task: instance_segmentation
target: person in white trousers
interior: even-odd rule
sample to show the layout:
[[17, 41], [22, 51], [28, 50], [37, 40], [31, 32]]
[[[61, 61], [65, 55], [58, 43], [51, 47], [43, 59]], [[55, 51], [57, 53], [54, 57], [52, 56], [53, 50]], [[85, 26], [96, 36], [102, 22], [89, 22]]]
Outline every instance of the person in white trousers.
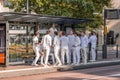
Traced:
[[50, 49], [52, 45], [52, 39], [50, 35], [50, 31], [48, 30], [46, 35], [44, 37], [44, 42], [43, 40], [44, 44], [44, 48], [46, 53], [45, 58], [45, 67], [49, 66], [48, 65], [48, 60], [50, 52]]
[[89, 43], [91, 43], [91, 47], [92, 59], [91, 61], [96, 61], [96, 48], [97, 38], [95, 32], [92, 32], [90, 38], [89, 39]]
[[81, 32], [81, 51], [83, 63], [86, 64], [87, 62], [87, 57], [88, 53], [87, 55], [88, 50], [87, 52], [88, 48], [87, 50], [88, 44], [88, 38], [85, 32]]
[[69, 52], [70, 64], [72, 61], [71, 60], [73, 52], [73, 48], [75, 37], [72, 30], [71, 32], [70, 30], [70, 35], [68, 35], [69, 41]]
[[39, 48], [37, 47], [38, 43], [38, 41], [39, 33], [35, 33], [35, 35], [33, 37], [33, 51], [35, 52], [35, 56], [36, 56], [32, 64], [32, 65], [37, 66], [38, 66], [37, 62], [40, 56], [39, 52]]
[[68, 37], [65, 36], [65, 32], [62, 32], [62, 35], [60, 39], [61, 47], [61, 59], [63, 66], [65, 63], [65, 54], [67, 59], [67, 64], [70, 64], [69, 53], [69, 41]]
[[80, 46], [81, 42], [79, 36], [78, 38], [78, 33], [76, 31], [74, 34], [75, 37], [74, 42], [73, 48], [74, 46], [73, 55], [73, 65], [75, 65], [76, 63], [76, 65], [80, 64]]
[[56, 60], [56, 66], [58, 63], [58, 66], [61, 66], [62, 64], [59, 56], [60, 54], [60, 35], [59, 37], [58, 32], [54, 32], [55, 35], [53, 44], [54, 48], [54, 53]]

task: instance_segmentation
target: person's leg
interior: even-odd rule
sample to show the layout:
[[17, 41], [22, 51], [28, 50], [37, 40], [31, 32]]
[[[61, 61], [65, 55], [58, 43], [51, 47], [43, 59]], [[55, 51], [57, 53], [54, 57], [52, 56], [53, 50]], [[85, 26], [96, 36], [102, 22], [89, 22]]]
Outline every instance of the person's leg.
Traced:
[[56, 60], [59, 64], [60, 65], [62, 65], [61, 61], [59, 57], [59, 52], [60, 48], [58, 47], [56, 47], [54, 51], [55, 56]]
[[95, 48], [93, 48], [91, 49], [92, 53], [92, 61], [96, 61], [96, 53]]
[[65, 63], [65, 49], [62, 48], [61, 51], [61, 59], [63, 66]]
[[41, 56], [41, 64], [44, 65], [44, 53], [42, 51]]
[[73, 51], [73, 64], [76, 64], [76, 48], [74, 48]]
[[35, 57], [36, 56], [34, 61], [34, 65], [37, 65], [37, 61], [38, 61], [40, 56], [39, 51], [36, 47]]
[[46, 66], [48, 64], [48, 60], [50, 52], [50, 48], [48, 48], [47, 47], [46, 52], [45, 64]]
[[84, 64], [88, 63], [87, 62], [87, 48], [83, 48], [84, 56]]
[[65, 49], [65, 51], [67, 59], [67, 64], [70, 64], [70, 60], [69, 56], [70, 58], [69, 53], [69, 49], [67, 49], [69, 48]]
[[77, 47], [76, 52], [77, 64], [80, 64], [80, 47]]
[[72, 59], [72, 54], [73, 50], [72, 52], [72, 47], [69, 47], [69, 52], [70, 64], [72, 61], [71, 62]]

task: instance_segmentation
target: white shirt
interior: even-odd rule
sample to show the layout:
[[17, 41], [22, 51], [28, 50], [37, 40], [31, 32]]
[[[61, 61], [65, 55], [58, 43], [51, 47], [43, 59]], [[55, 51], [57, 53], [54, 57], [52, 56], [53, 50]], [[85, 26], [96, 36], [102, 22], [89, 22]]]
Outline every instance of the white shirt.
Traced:
[[91, 47], [94, 48], [96, 47], [97, 39], [98, 38], [94, 35], [92, 35], [91, 37], [90, 35], [89, 42], [90, 44], [91, 42]]
[[73, 35], [68, 35], [69, 41], [69, 45], [71, 48], [74, 44], [75, 36]]
[[55, 30], [56, 31], [58, 30], [55, 28], [51, 28], [49, 29], [50, 31], [50, 35], [52, 38], [53, 39], [55, 35], [54, 34]]
[[37, 46], [36, 45], [37, 42], [38, 44], [38, 37], [37, 36], [33, 36], [33, 47]]
[[83, 48], [87, 48], [88, 46], [88, 38], [85, 34], [85, 36], [82, 36], [81, 39], [81, 47]]
[[68, 50], [69, 41], [68, 37], [64, 36], [63, 36], [60, 38], [61, 48], [67, 48]]
[[60, 37], [59, 36], [55, 36], [54, 39], [54, 43], [53, 43], [55, 47], [60, 47]]
[[79, 37], [77, 36], [76, 36], [74, 41], [74, 45], [77, 47], [80, 47], [81, 42]]
[[52, 44], [52, 40], [51, 36], [47, 34], [47, 35], [44, 36], [44, 47], [50, 47]]

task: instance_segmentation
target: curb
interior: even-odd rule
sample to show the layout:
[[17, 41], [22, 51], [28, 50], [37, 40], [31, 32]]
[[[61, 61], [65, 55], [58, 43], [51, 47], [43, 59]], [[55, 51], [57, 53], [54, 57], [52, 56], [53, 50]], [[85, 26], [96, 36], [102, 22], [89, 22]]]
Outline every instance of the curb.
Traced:
[[31, 68], [21, 69], [7, 70], [1, 70], [0, 73], [0, 78], [12, 77], [21, 76], [35, 75], [40, 74], [48, 73], [57, 72], [66, 71], [77, 70], [90, 68], [101, 67], [107, 66], [118, 65], [120, 64], [120, 60], [114, 60], [112, 61], [107, 61], [93, 62], [85, 64], [76, 65], [72, 66], [74, 65], [67, 65], [58, 67], [54, 67], [50, 66], [49, 68], [39, 67]]
[[73, 66], [65, 66], [62, 68], [63, 67], [58, 68], [58, 71], [64, 71], [77, 70], [91, 68], [102, 67], [116, 65], [120, 65], [120, 60], [115, 60], [113, 61], [103, 61], [90, 63], [84, 64]]

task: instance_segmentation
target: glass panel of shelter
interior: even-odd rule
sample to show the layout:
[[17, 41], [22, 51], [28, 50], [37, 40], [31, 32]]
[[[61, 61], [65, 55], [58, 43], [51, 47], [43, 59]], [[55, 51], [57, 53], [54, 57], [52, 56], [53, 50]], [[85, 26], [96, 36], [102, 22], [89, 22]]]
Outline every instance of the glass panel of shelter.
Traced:
[[[35, 25], [18, 24], [20, 25], [12, 24], [13, 25], [10, 24], [9, 30], [10, 28], [9, 33], [10, 38], [9, 49], [9, 61], [12, 62], [20, 62], [18, 61], [23, 62], [22, 56], [27, 53], [25, 52], [27, 51], [26, 46], [26, 42], [28, 42], [28, 53], [26, 54], [29, 54], [33, 53], [32, 46], [32, 38], [34, 31], [33, 32], [34, 26]], [[26, 28], [27, 26], [28, 28], [28, 32], [29, 32], [27, 37], [26, 33], [27, 35]], [[29, 39], [26, 39], [27, 38]], [[26, 41], [27, 40], [29, 41]]]

